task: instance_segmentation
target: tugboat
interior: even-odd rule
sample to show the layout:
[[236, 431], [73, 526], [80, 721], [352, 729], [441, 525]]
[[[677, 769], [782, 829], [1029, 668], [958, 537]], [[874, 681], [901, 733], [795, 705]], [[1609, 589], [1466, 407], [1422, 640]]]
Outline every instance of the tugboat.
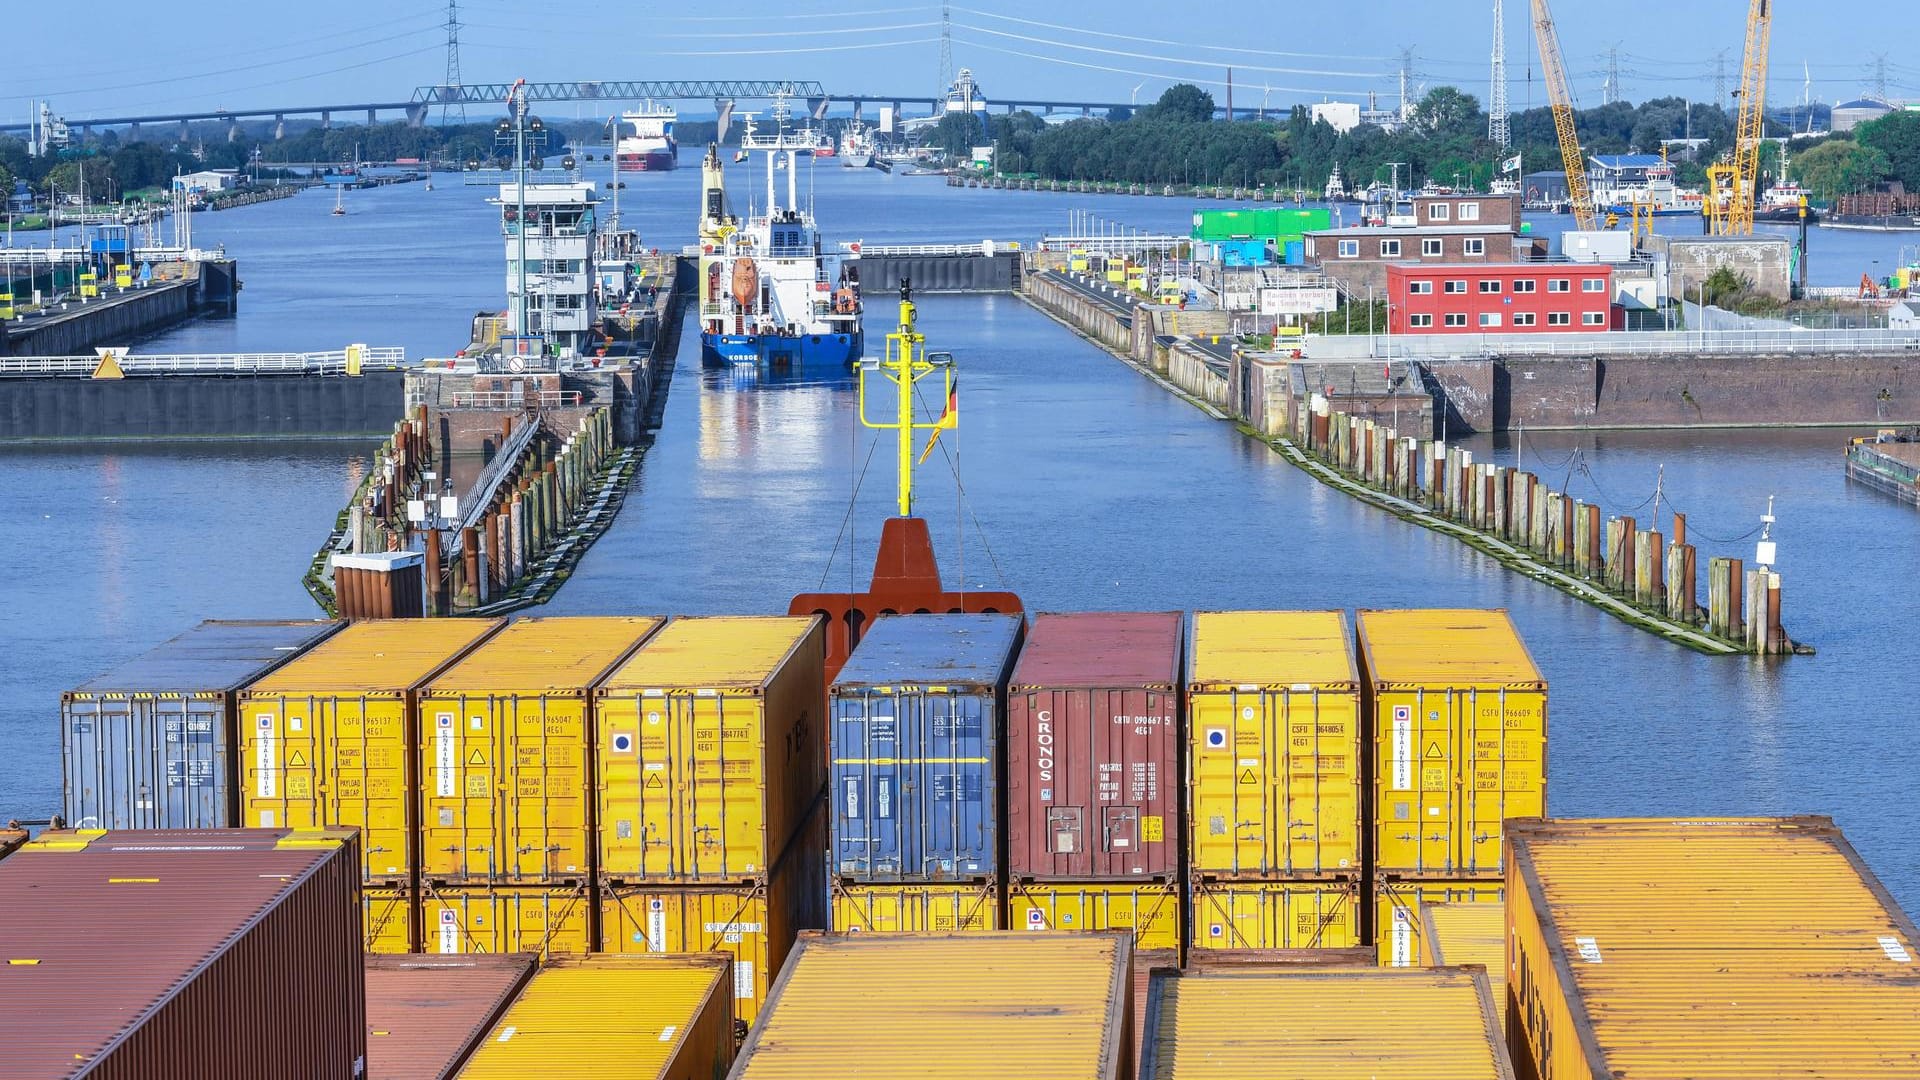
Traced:
[[[775, 98], [771, 134], [758, 131], [751, 115], [745, 118], [744, 151], [765, 156], [767, 181], [764, 213], [751, 212], [743, 223], [728, 212], [718, 149], [710, 146], [703, 164], [700, 279], [702, 358], [711, 365], [751, 365], [770, 372], [849, 371], [863, 352], [857, 242], [826, 252], [810, 208], [801, 206], [797, 194], [798, 158], [812, 153], [821, 141], [812, 130], [789, 128], [787, 99]], [[783, 165], [786, 172], [786, 201], [779, 202], [774, 173]]]

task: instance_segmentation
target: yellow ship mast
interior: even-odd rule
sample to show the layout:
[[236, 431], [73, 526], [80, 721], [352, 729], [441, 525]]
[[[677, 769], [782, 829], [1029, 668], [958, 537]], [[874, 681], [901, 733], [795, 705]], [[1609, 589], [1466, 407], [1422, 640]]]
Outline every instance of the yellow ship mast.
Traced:
[[[859, 373], [859, 407], [861, 424], [870, 429], [896, 431], [898, 459], [898, 517], [912, 517], [912, 475], [914, 467], [913, 444], [915, 431], [932, 431], [925, 450], [930, 452], [940, 433], [957, 427], [957, 411], [953, 405], [954, 380], [951, 354], [925, 352], [925, 336], [915, 329], [916, 309], [911, 300], [910, 282], [902, 280], [899, 308], [899, 329], [887, 335], [884, 357], [874, 365], [862, 364]], [[940, 418], [932, 423], [915, 421], [913, 407], [915, 385], [938, 372], [943, 378], [945, 408]], [[877, 373], [895, 385], [897, 404], [895, 419], [880, 421], [869, 419], [867, 406], [869, 374]]]

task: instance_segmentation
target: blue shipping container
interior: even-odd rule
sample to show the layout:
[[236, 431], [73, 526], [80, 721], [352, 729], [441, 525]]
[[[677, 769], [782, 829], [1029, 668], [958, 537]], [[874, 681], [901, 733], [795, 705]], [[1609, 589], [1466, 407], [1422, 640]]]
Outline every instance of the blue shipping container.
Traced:
[[1305, 265], [1304, 240], [1287, 240], [1284, 246], [1284, 257], [1286, 265]]
[[1018, 616], [929, 614], [881, 617], [865, 634], [831, 688], [832, 869], [836, 877], [865, 883], [945, 881], [998, 876], [998, 757], [1004, 691], [1024, 626]]
[[336, 631], [343, 624], [330, 622], [207, 621], [63, 695], [64, 815], [69, 827], [95, 829], [175, 829], [228, 827], [235, 824], [234, 693]]
[[1220, 242], [1217, 247], [1222, 265], [1231, 267], [1261, 266], [1269, 264], [1268, 247], [1266, 240], [1233, 240]]

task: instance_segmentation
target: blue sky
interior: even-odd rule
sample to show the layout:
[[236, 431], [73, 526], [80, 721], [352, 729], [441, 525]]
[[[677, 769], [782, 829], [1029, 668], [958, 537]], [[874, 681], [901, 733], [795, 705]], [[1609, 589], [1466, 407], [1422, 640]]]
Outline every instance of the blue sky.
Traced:
[[[1237, 104], [1364, 99], [1370, 89], [1386, 104], [1398, 94], [1399, 51], [1414, 48], [1417, 84], [1456, 84], [1486, 100], [1491, 0], [1373, 0], [1365, 5], [1268, 0], [1214, 0], [1204, 5], [1154, 0], [1053, 0], [1049, 3], [954, 0], [953, 63], [973, 69], [989, 94], [1104, 100], [1149, 100], [1173, 81], [1194, 81], [1222, 96], [1231, 64]], [[137, 111], [312, 105], [407, 99], [415, 86], [441, 82], [445, 64], [445, 0], [200, 0], [169, 15], [150, 0], [103, 0], [77, 23], [70, 8], [41, 3], [7, 4], [10, 47], [0, 71], [0, 117], [23, 119], [29, 98], [45, 97], [70, 118]], [[940, 5], [889, 0], [734, 0], [716, 5], [460, 0], [462, 81], [741, 77], [817, 79], [834, 91], [929, 93], [938, 82]], [[1672, 94], [1704, 99], [1712, 95], [1716, 54], [1725, 49], [1728, 84], [1737, 83], [1747, 2], [1736, 0], [1559, 0], [1555, 15], [1581, 104], [1600, 104], [1610, 50], [1618, 49], [1621, 93], [1628, 101]], [[1836, 19], [1830, 5], [1783, 4], [1774, 24], [1771, 103], [1801, 100], [1804, 64], [1811, 64], [1813, 98], [1831, 103], [1855, 97], [1875, 85], [1875, 52], [1886, 52], [1886, 88], [1895, 97], [1920, 97], [1920, 67], [1873, 18]], [[1544, 103], [1525, 0], [1506, 0], [1512, 107]]]

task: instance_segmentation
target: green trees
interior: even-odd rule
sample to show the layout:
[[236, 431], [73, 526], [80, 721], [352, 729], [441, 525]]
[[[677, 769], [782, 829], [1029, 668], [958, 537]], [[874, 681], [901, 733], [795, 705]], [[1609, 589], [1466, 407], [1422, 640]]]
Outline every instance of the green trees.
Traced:
[[1920, 189], [1920, 113], [1901, 110], [1892, 112], [1860, 126], [1854, 135], [1859, 146], [1880, 152], [1886, 159], [1886, 173], [1890, 178], [1902, 181], [1910, 191]]
[[1890, 166], [1887, 155], [1881, 150], [1837, 138], [1813, 147], [1792, 158], [1790, 164], [1792, 175], [1819, 201], [1830, 201], [1840, 195], [1864, 190], [1884, 178]]
[[1213, 119], [1215, 104], [1212, 95], [1190, 84], [1170, 85], [1155, 104], [1139, 111], [1135, 117], [1152, 121], [1180, 123], [1204, 123]]

